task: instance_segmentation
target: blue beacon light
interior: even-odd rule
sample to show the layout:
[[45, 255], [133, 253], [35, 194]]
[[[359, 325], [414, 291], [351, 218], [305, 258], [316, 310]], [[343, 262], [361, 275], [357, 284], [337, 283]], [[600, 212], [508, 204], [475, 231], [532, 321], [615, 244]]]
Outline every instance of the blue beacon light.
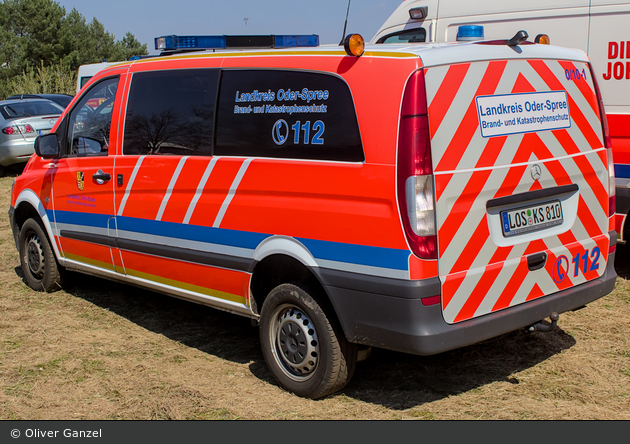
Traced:
[[484, 39], [484, 27], [477, 25], [463, 25], [458, 28], [457, 41], [475, 41]]

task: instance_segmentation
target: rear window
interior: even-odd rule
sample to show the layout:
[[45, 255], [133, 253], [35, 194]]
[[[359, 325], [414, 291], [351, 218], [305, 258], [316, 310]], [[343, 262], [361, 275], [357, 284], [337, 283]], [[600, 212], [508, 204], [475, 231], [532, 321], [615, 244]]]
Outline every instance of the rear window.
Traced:
[[359, 162], [365, 159], [352, 96], [348, 86], [342, 78], [330, 74], [287, 70], [223, 70], [221, 81], [217, 113], [216, 140], [214, 153], [218, 155], [235, 156], [310, 159]]
[[46, 115], [60, 115], [65, 109], [52, 102], [43, 100], [41, 101], [34, 101], [18, 102], [0, 105], [0, 112], [5, 119], [10, 119]]

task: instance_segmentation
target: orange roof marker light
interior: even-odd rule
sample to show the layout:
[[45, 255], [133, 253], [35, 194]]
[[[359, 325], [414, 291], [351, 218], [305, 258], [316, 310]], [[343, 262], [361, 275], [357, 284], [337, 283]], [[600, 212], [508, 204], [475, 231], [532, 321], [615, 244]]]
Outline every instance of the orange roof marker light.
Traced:
[[365, 42], [363, 38], [360, 34], [349, 34], [344, 41], [344, 48], [347, 54], [353, 56], [359, 57], [364, 54], [365, 48]]
[[548, 35], [546, 34], [538, 34], [535, 38], [535, 43], [549, 45], [550, 43], [550, 39]]

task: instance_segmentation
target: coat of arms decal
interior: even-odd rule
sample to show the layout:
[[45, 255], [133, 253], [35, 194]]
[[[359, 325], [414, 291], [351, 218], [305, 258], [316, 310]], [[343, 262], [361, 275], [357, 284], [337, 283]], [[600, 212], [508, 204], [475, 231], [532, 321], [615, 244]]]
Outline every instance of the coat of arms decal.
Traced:
[[77, 182], [77, 186], [80, 191], [82, 191], [84, 188], [84, 172], [78, 171], [76, 174]]

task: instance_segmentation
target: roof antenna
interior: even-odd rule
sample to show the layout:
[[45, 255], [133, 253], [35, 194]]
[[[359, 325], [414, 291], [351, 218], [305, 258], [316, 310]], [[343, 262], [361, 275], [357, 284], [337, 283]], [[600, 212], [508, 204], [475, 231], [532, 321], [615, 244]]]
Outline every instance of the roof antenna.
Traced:
[[351, 0], [349, 0], [348, 3], [347, 13], [346, 16], [343, 33], [341, 41], [339, 45], [343, 45], [344, 40], [346, 35], [347, 23], [348, 19], [349, 11]]

